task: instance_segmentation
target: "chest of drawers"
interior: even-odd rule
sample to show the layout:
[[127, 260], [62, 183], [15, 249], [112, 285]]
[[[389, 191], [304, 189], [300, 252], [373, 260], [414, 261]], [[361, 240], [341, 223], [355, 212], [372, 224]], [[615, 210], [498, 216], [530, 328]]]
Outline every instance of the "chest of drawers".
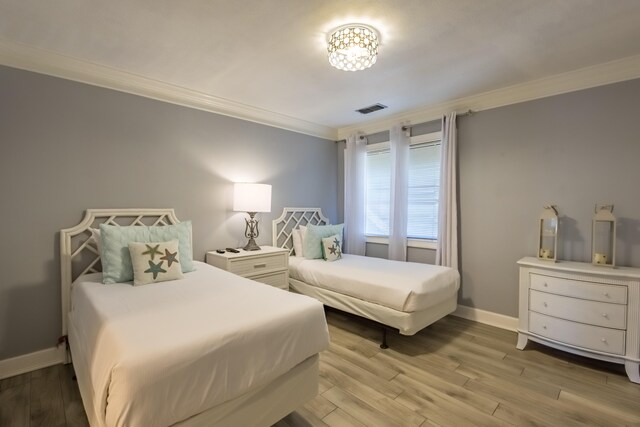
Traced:
[[518, 349], [524, 349], [529, 339], [558, 349], [611, 362], [624, 364], [629, 380], [640, 384], [640, 269], [622, 267], [613, 269], [594, 266], [590, 264], [564, 261], [551, 263], [528, 257], [520, 260], [519, 303]]
[[239, 254], [227, 252], [220, 254], [214, 251], [207, 252], [206, 257], [207, 263], [235, 274], [272, 286], [285, 290], [289, 289], [288, 280], [288, 250], [274, 247], [264, 246], [259, 250], [255, 251], [248, 251], [240, 250]]

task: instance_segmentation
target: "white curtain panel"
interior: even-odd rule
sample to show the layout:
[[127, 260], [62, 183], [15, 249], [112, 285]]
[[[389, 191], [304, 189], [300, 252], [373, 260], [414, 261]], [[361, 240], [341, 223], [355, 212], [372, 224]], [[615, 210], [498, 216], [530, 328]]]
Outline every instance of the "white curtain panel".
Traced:
[[458, 213], [457, 200], [457, 168], [456, 164], [457, 150], [456, 113], [452, 112], [447, 116], [443, 116], [442, 123], [441, 162], [438, 225], [438, 237], [435, 264], [458, 269], [458, 224], [457, 217]]
[[344, 200], [345, 226], [344, 232], [345, 236], [343, 246], [343, 252], [350, 254], [361, 255], [365, 255], [366, 248], [365, 227], [365, 173], [366, 151], [366, 139], [359, 134], [355, 134], [346, 139], [346, 146], [344, 158], [344, 175], [345, 179]]
[[390, 260], [406, 261], [407, 257], [407, 232], [408, 210], [408, 179], [409, 159], [410, 139], [407, 131], [403, 131], [401, 125], [393, 127], [390, 131], [391, 182], [390, 193], [390, 227], [388, 251], [388, 256]]

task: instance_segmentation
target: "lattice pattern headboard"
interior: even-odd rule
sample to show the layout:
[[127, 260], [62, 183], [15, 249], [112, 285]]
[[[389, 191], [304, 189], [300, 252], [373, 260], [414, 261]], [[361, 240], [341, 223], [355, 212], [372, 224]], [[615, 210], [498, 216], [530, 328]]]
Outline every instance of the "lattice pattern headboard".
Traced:
[[62, 308], [62, 317], [63, 335], [66, 335], [68, 330], [67, 319], [71, 307], [70, 302], [70, 292], [72, 281], [84, 273], [101, 272], [100, 259], [96, 245], [89, 228], [99, 228], [99, 224], [123, 225], [166, 225], [179, 223], [173, 209], [87, 209], [82, 221], [77, 225], [71, 228], [61, 230], [60, 235], [61, 280]]
[[273, 246], [285, 248], [289, 249], [289, 254], [292, 255], [293, 251], [293, 247], [292, 230], [301, 225], [306, 225], [310, 224], [317, 225], [325, 225], [329, 224], [329, 219], [323, 215], [321, 208], [293, 208], [285, 207], [281, 216], [273, 221], [273, 231], [272, 229]]

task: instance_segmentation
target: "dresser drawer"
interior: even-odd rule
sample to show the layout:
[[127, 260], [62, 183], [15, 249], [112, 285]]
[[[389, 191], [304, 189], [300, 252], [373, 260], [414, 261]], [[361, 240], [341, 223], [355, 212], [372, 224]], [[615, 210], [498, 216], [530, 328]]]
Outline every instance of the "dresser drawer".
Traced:
[[610, 285], [548, 276], [532, 273], [530, 279], [530, 287], [535, 290], [583, 299], [621, 304], [627, 304], [627, 286]]
[[285, 290], [289, 291], [288, 276], [287, 271], [280, 271], [278, 272], [270, 273], [254, 276], [250, 276], [249, 278], [256, 281], [275, 287]]
[[534, 290], [530, 290], [529, 309], [533, 311], [555, 317], [593, 325], [619, 329], [626, 329], [626, 305], [608, 303], [604, 302], [580, 299], [542, 292]]
[[621, 330], [607, 328], [579, 323], [548, 316], [531, 311], [529, 313], [529, 330], [533, 333], [553, 340], [587, 349], [608, 353], [617, 354], [621, 355], [625, 354], [625, 332]]
[[257, 257], [244, 257], [236, 259], [230, 259], [229, 264], [228, 271], [243, 276], [251, 275], [259, 273], [263, 271], [266, 272], [278, 269], [287, 269], [287, 254], [283, 252], [275, 254], [269, 255], [264, 255]]

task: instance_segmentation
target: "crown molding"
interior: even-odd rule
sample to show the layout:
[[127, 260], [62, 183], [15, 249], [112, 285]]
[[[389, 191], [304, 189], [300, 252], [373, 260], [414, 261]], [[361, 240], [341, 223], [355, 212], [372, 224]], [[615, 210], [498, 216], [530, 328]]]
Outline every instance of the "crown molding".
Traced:
[[359, 132], [369, 134], [387, 130], [397, 124], [416, 124], [438, 119], [444, 114], [453, 111], [461, 113], [469, 110], [480, 111], [547, 97], [619, 82], [640, 78], [640, 55], [629, 57], [568, 72], [494, 90], [475, 95], [433, 105], [423, 108], [400, 113], [377, 120], [338, 128], [338, 138], [343, 139], [354, 133]]
[[179, 86], [163, 82], [45, 50], [0, 39], [0, 65], [7, 66], [75, 81], [144, 97], [240, 119], [330, 140], [335, 140], [337, 136], [336, 129], [248, 105]]
[[397, 123], [416, 124], [438, 119], [445, 113], [452, 111], [464, 112], [468, 110], [480, 111], [613, 83], [640, 78], [640, 55], [633, 56], [483, 93], [396, 114], [377, 120], [342, 127], [338, 129], [310, 122], [186, 88], [44, 50], [0, 39], [0, 65], [4, 65], [119, 91], [253, 122], [330, 140], [345, 138], [354, 132], [373, 133], [387, 130]]

